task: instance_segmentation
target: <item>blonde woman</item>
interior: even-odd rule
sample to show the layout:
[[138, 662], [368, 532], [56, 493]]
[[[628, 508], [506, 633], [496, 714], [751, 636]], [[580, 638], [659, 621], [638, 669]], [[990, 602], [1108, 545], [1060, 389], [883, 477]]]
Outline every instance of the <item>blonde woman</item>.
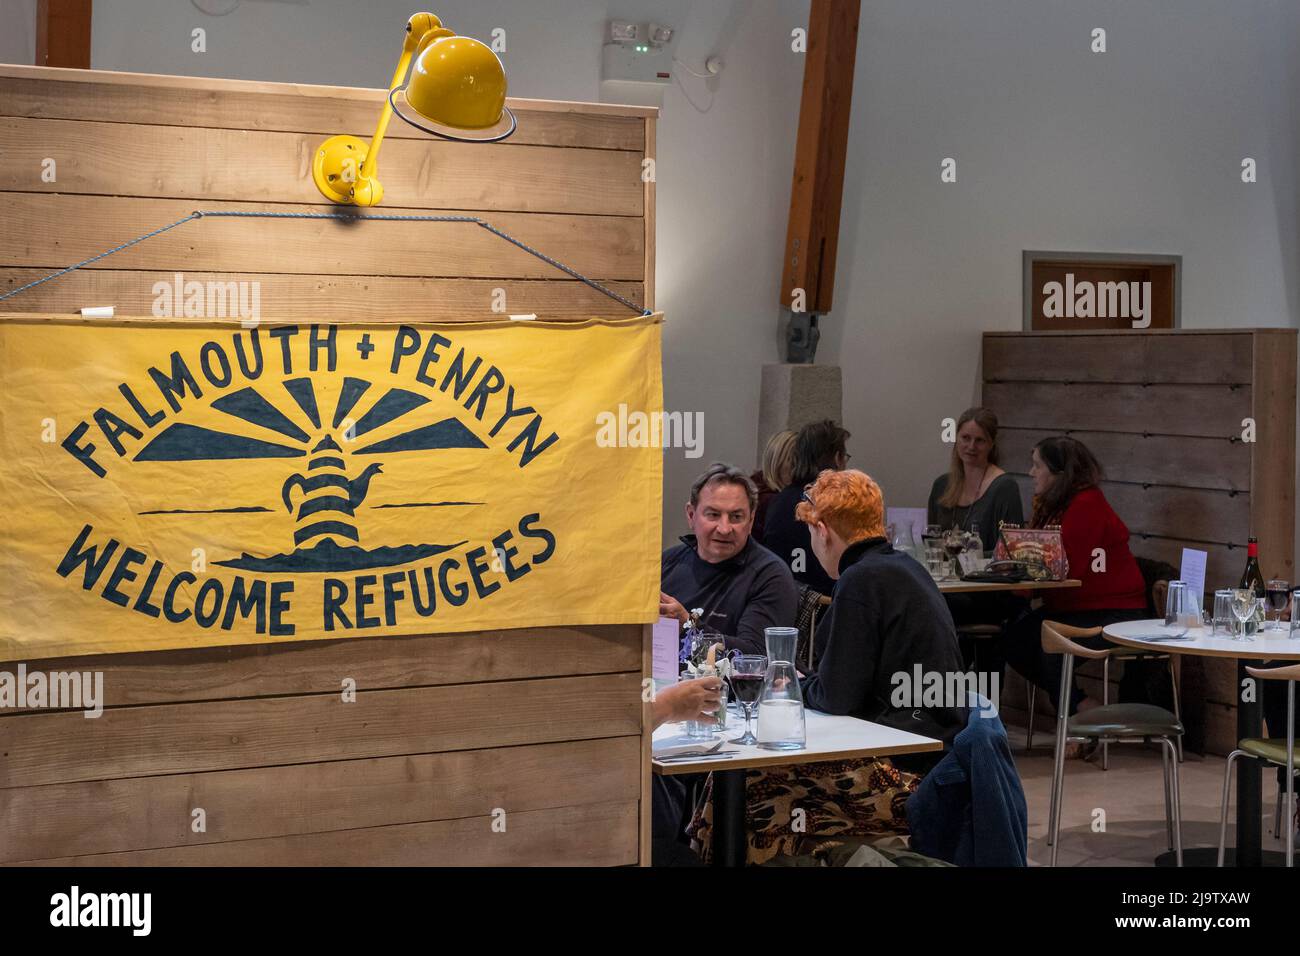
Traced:
[[935, 480], [928, 502], [927, 521], [947, 529], [954, 527], [979, 533], [984, 550], [990, 551], [996, 546], [1001, 522], [1023, 525], [1023, 512], [1019, 488], [1014, 478], [998, 465], [997, 433], [998, 423], [996, 415], [987, 408], [968, 408], [959, 419], [948, 473]]
[[768, 506], [781, 490], [791, 483], [793, 474], [796, 431], [784, 430], [771, 436], [764, 447], [760, 470], [751, 475], [759, 491], [758, 503], [751, 535], [761, 543]]

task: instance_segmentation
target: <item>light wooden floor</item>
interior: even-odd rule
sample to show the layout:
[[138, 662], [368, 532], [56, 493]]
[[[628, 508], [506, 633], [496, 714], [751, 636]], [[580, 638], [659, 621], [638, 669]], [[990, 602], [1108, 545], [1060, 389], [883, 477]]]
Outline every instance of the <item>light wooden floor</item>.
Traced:
[[[1167, 851], [1161, 758], [1155, 746], [1111, 746], [1109, 770], [1101, 771], [1100, 756], [1089, 762], [1075, 760], [1067, 762], [1059, 866], [1151, 866], [1156, 856]], [[1188, 754], [1180, 769], [1183, 847], [1217, 846], [1225, 758]], [[1035, 735], [1035, 750], [1029, 755], [1024, 754], [1024, 728], [1011, 726], [1008, 730], [1027, 799], [1029, 815], [1029, 865], [1048, 865], [1051, 849], [1046, 842], [1052, 763], [1052, 738], [1040, 728]], [[1264, 771], [1262, 824], [1265, 850], [1283, 850], [1282, 842], [1272, 837], [1276, 782], [1273, 771]], [[1234, 845], [1235, 785], [1229, 816], [1228, 848]], [[1097, 811], [1104, 811], [1104, 831], [1092, 823], [1101, 816]]]

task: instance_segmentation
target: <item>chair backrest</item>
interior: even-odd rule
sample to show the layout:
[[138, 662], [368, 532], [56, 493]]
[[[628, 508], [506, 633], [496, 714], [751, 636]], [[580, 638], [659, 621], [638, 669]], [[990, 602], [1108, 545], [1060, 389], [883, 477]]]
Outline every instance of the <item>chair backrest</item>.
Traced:
[[1079, 628], [1052, 621], [1044, 621], [1041, 630], [1042, 647], [1045, 653], [1054, 654], [1067, 654], [1088, 659], [1104, 659], [1112, 652], [1108, 649], [1093, 649], [1077, 643], [1080, 638], [1100, 636], [1102, 628]]
[[1168, 585], [1168, 580], [1162, 580], [1155, 581], [1150, 590], [1150, 605], [1147, 612], [1154, 614], [1157, 618], [1163, 616], [1163, 609], [1167, 607]]
[[800, 633], [797, 644], [796, 661], [806, 672], [811, 672], [819, 656], [815, 644], [815, 634], [821, 614], [832, 602], [831, 598], [805, 585], [800, 585], [799, 590], [799, 598], [796, 625]]
[[1288, 680], [1293, 681], [1300, 680], [1300, 663], [1274, 668], [1259, 668], [1247, 666], [1245, 670], [1252, 677], [1269, 680]]
[[1149, 603], [1147, 610], [1155, 617], [1163, 617], [1165, 612], [1168, 581], [1178, 579], [1178, 570], [1167, 562], [1135, 555], [1135, 560], [1144, 579], [1145, 592]]

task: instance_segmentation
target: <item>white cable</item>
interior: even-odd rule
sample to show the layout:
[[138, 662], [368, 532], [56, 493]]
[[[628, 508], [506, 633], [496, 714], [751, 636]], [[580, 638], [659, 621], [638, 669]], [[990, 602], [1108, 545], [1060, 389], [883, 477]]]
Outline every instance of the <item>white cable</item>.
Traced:
[[711, 78], [717, 74], [709, 73], [699, 73], [690, 68], [686, 63], [674, 57], [673, 62], [680, 66], [693, 76], [706, 79]]

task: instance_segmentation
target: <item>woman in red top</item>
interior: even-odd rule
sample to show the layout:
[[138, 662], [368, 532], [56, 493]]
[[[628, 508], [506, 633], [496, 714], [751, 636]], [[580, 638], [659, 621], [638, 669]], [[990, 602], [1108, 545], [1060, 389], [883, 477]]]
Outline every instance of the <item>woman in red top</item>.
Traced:
[[[1144, 578], [1128, 546], [1129, 530], [1107, 502], [1099, 486], [1103, 469], [1085, 445], [1070, 437], [1055, 437], [1042, 440], [1033, 448], [1030, 475], [1034, 482], [1034, 504], [1030, 527], [1060, 526], [1071, 577], [1081, 580], [1080, 588], [1045, 590], [1043, 606], [1021, 618], [1008, 629], [1007, 661], [1054, 698], [1059, 694], [1062, 663], [1060, 655], [1044, 655], [1041, 646], [1041, 623], [1046, 619], [1081, 628], [1090, 628], [1127, 620], [1137, 620], [1148, 616]], [[1100, 702], [1084, 697], [1076, 686], [1072, 691], [1071, 713], [1097, 706]], [[1108, 644], [1100, 637], [1082, 642], [1101, 648]]]

